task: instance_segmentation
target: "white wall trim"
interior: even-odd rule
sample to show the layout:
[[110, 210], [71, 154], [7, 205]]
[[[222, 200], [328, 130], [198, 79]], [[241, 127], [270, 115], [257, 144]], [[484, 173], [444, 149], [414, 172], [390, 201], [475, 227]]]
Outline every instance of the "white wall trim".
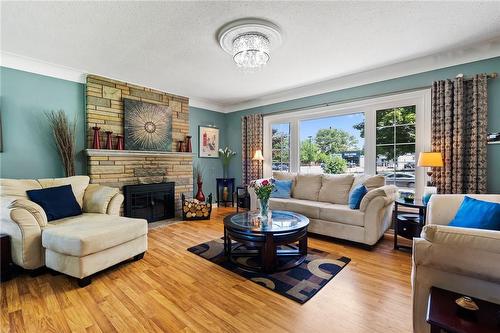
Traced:
[[0, 66], [6, 67], [37, 74], [80, 83], [85, 83], [86, 71], [63, 66], [43, 61], [36, 59], [2, 51], [0, 54]]

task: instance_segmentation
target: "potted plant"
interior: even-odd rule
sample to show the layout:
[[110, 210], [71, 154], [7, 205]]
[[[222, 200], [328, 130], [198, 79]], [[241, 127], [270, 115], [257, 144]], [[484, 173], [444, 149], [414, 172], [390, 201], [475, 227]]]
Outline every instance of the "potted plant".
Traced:
[[236, 152], [232, 151], [229, 147], [225, 147], [224, 149], [219, 149], [218, 153], [223, 165], [223, 178], [227, 178], [229, 165], [232, 158], [232, 157], [236, 155]]
[[272, 178], [266, 179], [250, 182], [250, 187], [254, 189], [256, 195], [259, 201], [259, 209], [260, 215], [263, 219], [267, 219], [268, 215], [269, 199], [271, 194], [274, 190], [275, 186], [275, 180]]

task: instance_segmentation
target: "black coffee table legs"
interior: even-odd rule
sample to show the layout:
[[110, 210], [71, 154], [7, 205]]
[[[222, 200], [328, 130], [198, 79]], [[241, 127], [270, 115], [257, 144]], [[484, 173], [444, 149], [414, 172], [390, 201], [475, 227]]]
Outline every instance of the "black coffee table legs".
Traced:
[[262, 267], [264, 272], [268, 273], [273, 271], [276, 265], [276, 253], [277, 249], [274, 243], [273, 236], [274, 235], [268, 234], [266, 236], [266, 240], [263, 247], [261, 249], [261, 257]]

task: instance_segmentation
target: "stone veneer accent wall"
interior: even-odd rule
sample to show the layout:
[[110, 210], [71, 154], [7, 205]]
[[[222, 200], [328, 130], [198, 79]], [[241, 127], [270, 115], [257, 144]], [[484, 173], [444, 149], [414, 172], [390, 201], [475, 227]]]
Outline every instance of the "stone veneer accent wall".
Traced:
[[[96, 124], [100, 127], [102, 135], [108, 130], [113, 131], [113, 136], [119, 134], [123, 135], [123, 120], [124, 116], [123, 103], [123, 98], [127, 98], [152, 103], [169, 106], [172, 111], [172, 152], [164, 154], [131, 152], [123, 151], [107, 151], [103, 149], [97, 151], [87, 150], [88, 160], [88, 173], [91, 179], [91, 183], [97, 183], [122, 189], [124, 185], [170, 181], [175, 182], [176, 208], [176, 216], [180, 216], [181, 210], [180, 196], [183, 192], [187, 197], [192, 196], [193, 181], [192, 172], [192, 154], [184, 153], [175, 153], [177, 140], [184, 140], [189, 133], [189, 102], [188, 98], [94, 75], [88, 75], [86, 87], [86, 109], [87, 147], [91, 149], [93, 133], [91, 128]], [[101, 147], [104, 147], [104, 136], [101, 137]]]

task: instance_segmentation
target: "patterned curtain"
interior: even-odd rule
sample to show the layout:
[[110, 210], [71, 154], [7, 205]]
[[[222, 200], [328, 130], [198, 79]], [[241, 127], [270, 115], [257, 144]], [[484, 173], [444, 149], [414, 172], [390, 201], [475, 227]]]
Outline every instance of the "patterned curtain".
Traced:
[[433, 82], [432, 91], [432, 150], [442, 152], [445, 167], [433, 169], [433, 179], [437, 187], [438, 193], [487, 193], [487, 180], [486, 176], [487, 164], [487, 115], [488, 111], [487, 82], [487, 75], [481, 74], [470, 80], [466, 80], [457, 77], [454, 81], [449, 80]]
[[260, 149], [263, 150], [263, 116], [260, 114], [255, 114], [253, 115], [243, 116], [241, 121], [242, 139], [242, 173], [243, 175], [242, 180], [244, 184], [249, 184], [251, 180], [259, 179], [263, 177], [263, 166], [261, 161], [253, 161], [252, 159], [256, 150]]

